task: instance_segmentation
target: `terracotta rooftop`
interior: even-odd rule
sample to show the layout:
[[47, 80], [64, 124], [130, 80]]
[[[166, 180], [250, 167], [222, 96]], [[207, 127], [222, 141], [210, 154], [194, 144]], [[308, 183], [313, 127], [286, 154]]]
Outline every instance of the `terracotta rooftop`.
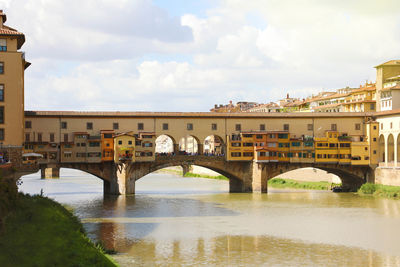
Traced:
[[275, 112], [271, 113], [260, 112], [246, 113], [225, 113], [203, 112], [98, 112], [76, 111], [25, 111], [25, 117], [58, 117], [56, 118], [64, 117], [76, 118], [89, 117], [97, 117], [130, 118], [156, 118], [154, 117], [165, 118], [187, 117], [196, 118], [299, 118], [322, 117], [359, 117], [370, 116], [374, 113], [341, 112], [343, 113], [318, 113], [318, 114], [310, 112], [284, 113]]
[[15, 29], [12, 28], [5, 25], [4, 24], [2, 28], [0, 28], [0, 36], [17, 36], [17, 48], [20, 49], [24, 43], [25, 41], [25, 37], [23, 33], [19, 32]]

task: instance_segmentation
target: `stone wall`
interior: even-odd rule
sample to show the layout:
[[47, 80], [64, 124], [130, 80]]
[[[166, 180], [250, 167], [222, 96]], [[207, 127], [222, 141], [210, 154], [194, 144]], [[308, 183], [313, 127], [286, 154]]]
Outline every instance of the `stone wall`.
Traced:
[[377, 167], [375, 171], [375, 183], [378, 184], [389, 185], [396, 186], [400, 186], [400, 169], [398, 168], [387, 168]]

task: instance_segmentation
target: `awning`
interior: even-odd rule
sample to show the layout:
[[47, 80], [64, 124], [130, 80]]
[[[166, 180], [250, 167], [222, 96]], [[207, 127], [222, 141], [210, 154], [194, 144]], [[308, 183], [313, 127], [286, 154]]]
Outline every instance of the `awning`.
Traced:
[[38, 153], [26, 153], [21, 156], [26, 157], [38, 157], [43, 158], [43, 155]]

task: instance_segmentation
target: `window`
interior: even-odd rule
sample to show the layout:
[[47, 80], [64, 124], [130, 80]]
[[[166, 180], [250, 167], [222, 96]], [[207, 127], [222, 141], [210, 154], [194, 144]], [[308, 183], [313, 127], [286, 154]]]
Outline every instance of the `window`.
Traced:
[[141, 146], [141, 140], [136, 140], [135, 143], [136, 146]]
[[92, 130], [93, 128], [93, 123], [91, 122], [87, 122], [87, 127], [86, 125], [87, 130]]
[[243, 156], [246, 157], [253, 157], [253, 152], [243, 152]]
[[256, 139], [263, 139], [263, 135], [256, 135]]
[[67, 122], [61, 122], [61, 129], [67, 129]]
[[241, 143], [237, 142], [232, 142], [231, 145], [233, 147], [240, 147], [241, 145]]
[[381, 130], [383, 130], [383, 122], [381, 125]]
[[241, 152], [231, 152], [231, 156], [234, 157], [241, 157]]
[[0, 123], [4, 123], [4, 107], [2, 107], [4, 106], [0, 107]]
[[374, 104], [370, 104], [370, 109], [373, 110], [375, 109], [375, 105]]
[[260, 129], [261, 131], [265, 131], [265, 124], [260, 124]]
[[38, 142], [42, 142], [42, 133], [38, 133]]
[[137, 127], [139, 131], [140, 130], [143, 130], [144, 128], [144, 124], [142, 123], [138, 123]]
[[360, 123], [356, 123], [355, 126], [355, 130], [360, 130], [361, 128], [361, 124]]
[[4, 84], [0, 84], [0, 101], [4, 101]]
[[211, 130], [217, 130], [217, 124], [213, 123], [211, 126]]
[[192, 123], [188, 123], [187, 126], [187, 130], [193, 130], [193, 124]]
[[332, 131], [336, 131], [337, 129], [337, 124], [331, 124], [331, 129]]
[[50, 139], [49, 137], [50, 141], [51, 142], [55, 142], [55, 137], [54, 133], [50, 133]]
[[3, 52], [7, 51], [7, 40], [5, 39], [0, 39], [0, 51], [5, 51]]
[[373, 128], [375, 131], [377, 129], [376, 125], [374, 125]]
[[32, 122], [30, 121], [25, 121], [25, 128], [27, 129], [31, 129], [32, 127]]
[[283, 130], [288, 131], [289, 131], [289, 124], [284, 124], [283, 126]]
[[278, 138], [281, 139], [288, 139], [289, 135], [288, 137], [288, 134], [278, 134]]
[[313, 131], [313, 124], [308, 124], [307, 127], [308, 132], [309, 131]]
[[113, 128], [114, 130], [118, 130], [119, 128], [119, 123], [113, 123]]
[[0, 74], [4, 74], [4, 62], [0, 62]]
[[243, 146], [246, 147], [252, 147], [253, 145], [253, 143], [243, 143]]
[[377, 140], [377, 138], [373, 138], [373, 141], [376, 142]]
[[376, 154], [378, 152], [375, 150], [374, 149], [373, 154]]
[[120, 145], [122, 145], [122, 140], [119, 140], [118, 143]]
[[151, 143], [146, 142], [148, 143], [142, 143], [142, 147], [151, 147], [154, 145]]
[[132, 140], [129, 140], [128, 143], [128, 145], [132, 145]]
[[236, 124], [235, 127], [236, 132], [237, 131], [241, 131], [241, 124]]
[[100, 142], [89, 142], [89, 147], [100, 147]]
[[4, 129], [0, 129], [0, 141], [4, 141], [5, 135]]
[[393, 125], [392, 121], [391, 123], [390, 121], [390, 129], [392, 129]]
[[30, 133], [25, 133], [25, 142], [30, 142]]
[[365, 151], [368, 151], [368, 147], [365, 147]]
[[64, 142], [68, 142], [68, 134], [64, 134]]
[[168, 130], [168, 123], [163, 123], [162, 126], [163, 131], [164, 130]]

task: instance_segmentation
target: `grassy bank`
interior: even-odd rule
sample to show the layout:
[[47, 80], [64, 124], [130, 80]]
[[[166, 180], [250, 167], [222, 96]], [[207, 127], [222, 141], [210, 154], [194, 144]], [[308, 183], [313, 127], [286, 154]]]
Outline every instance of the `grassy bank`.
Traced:
[[312, 182], [298, 181], [290, 179], [275, 178], [268, 181], [268, 186], [274, 188], [287, 188], [300, 189], [321, 190], [330, 190], [332, 185], [333, 186], [338, 186], [338, 184], [333, 184], [329, 182], [325, 181], [316, 182]]
[[368, 195], [372, 196], [379, 197], [394, 199], [400, 199], [400, 186], [392, 186], [376, 184], [367, 183], [362, 185], [360, 189], [358, 190], [358, 194], [363, 195]]
[[[214, 176], [203, 174], [198, 174], [190, 172], [187, 172], [184, 177], [188, 177], [205, 178], [210, 179], [225, 180], [229, 180], [228, 178], [222, 175]], [[182, 176], [183, 172], [179, 170], [169, 169], [161, 169], [163, 170], [159, 170], [156, 172], [163, 173], [169, 173]]]
[[84, 233], [83, 227], [79, 220], [62, 206], [56, 202], [41, 196], [32, 196], [20, 194], [18, 197], [16, 208], [8, 214], [5, 220], [4, 228], [0, 234], [0, 266], [116, 266], [110, 258], [106, 255], [89, 240]]

